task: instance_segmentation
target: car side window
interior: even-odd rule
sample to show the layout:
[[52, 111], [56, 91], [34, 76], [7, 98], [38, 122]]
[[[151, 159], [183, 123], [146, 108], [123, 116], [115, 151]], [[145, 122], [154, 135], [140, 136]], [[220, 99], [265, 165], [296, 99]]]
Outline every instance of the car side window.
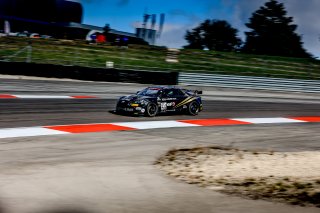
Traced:
[[163, 91], [163, 97], [174, 97], [174, 90], [172, 89], [167, 89]]
[[163, 93], [162, 97], [168, 98], [172, 98], [184, 96], [185, 94], [179, 89], [164, 89], [162, 95]]
[[175, 96], [184, 96], [184, 93], [179, 89], [175, 89]]

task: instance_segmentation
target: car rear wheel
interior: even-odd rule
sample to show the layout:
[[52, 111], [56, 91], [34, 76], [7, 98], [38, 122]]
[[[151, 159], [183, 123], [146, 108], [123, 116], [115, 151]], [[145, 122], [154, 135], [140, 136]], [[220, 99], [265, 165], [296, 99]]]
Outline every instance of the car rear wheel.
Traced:
[[151, 117], [153, 117], [157, 114], [158, 110], [158, 106], [157, 105], [153, 103], [149, 103], [146, 108], [146, 116]]
[[198, 115], [199, 111], [200, 111], [200, 107], [198, 103], [195, 101], [194, 101], [190, 103], [188, 107], [188, 114], [193, 115]]

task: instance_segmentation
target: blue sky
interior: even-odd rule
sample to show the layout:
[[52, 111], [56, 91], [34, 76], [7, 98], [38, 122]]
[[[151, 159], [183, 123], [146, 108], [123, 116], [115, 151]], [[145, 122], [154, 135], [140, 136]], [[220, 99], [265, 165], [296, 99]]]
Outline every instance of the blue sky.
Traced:
[[96, 1], [92, 0], [90, 1], [83, 1], [84, 9], [85, 7], [84, 23], [100, 25], [101, 26], [108, 22], [113, 27], [121, 30], [130, 31], [134, 31], [132, 24], [137, 21], [142, 21], [142, 16], [145, 11], [151, 14], [156, 14], [165, 13], [167, 17], [167, 24], [188, 24], [189, 22], [200, 21], [206, 19], [210, 13], [216, 12], [215, 16], [210, 17], [213, 18], [218, 18], [218, 16], [224, 19], [226, 15], [232, 13], [232, 8], [228, 9], [220, 0], [199, 0], [200, 2], [193, 0], [130, 0], [132, 1], [124, 0], [114, 0]]
[[[244, 33], [247, 29], [245, 25], [252, 13], [265, 3], [268, 0], [82, 0], [84, 11], [84, 16], [83, 23], [99, 26], [104, 26], [107, 22], [114, 29], [129, 32], [134, 32], [134, 27], [138, 22], [142, 22], [143, 14], [146, 10], [150, 14], [155, 14], [166, 13], [166, 21], [163, 33], [161, 37], [157, 42], [158, 45], [165, 45], [171, 47], [180, 47], [186, 44], [184, 37], [186, 30], [194, 28], [205, 19], [220, 19], [227, 20], [231, 25], [239, 30], [239, 36], [243, 39], [245, 38]], [[303, 36], [303, 40], [305, 44], [305, 48], [316, 56], [320, 56], [320, 44], [319, 40], [320, 32], [320, 25], [317, 24], [320, 17], [319, 13], [320, 5], [320, 0], [309, 0], [305, 1], [297, 0], [279, 0], [284, 3], [289, 15], [294, 17], [294, 22], [299, 25], [297, 33]]]
[[157, 44], [173, 47], [180, 47], [186, 43], [183, 37], [187, 29], [191, 29], [207, 18], [214, 19], [225, 19], [229, 21], [233, 18], [234, 9], [229, 2], [238, 1], [236, 0], [185, 0], [108, 0], [102, 1], [89, 0], [83, 1], [84, 11], [84, 23], [103, 26], [108, 22], [112, 28], [119, 30], [130, 32], [134, 32], [134, 27], [135, 23], [141, 22], [145, 11], [150, 14], [156, 14], [165, 13], [166, 17], [166, 21], [163, 35]]

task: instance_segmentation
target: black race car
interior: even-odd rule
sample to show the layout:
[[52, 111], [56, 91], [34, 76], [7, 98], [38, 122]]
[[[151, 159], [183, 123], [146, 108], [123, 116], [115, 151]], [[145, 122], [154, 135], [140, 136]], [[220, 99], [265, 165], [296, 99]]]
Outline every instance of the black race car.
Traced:
[[117, 103], [116, 108], [116, 113], [128, 113], [138, 115], [143, 115], [151, 117], [155, 116], [160, 113], [171, 112], [184, 112], [191, 115], [196, 115], [203, 109], [201, 97], [198, 95], [203, 93], [200, 91], [193, 91], [174, 87], [158, 86], [153, 87], [148, 87], [138, 92], [134, 95], [120, 97]]

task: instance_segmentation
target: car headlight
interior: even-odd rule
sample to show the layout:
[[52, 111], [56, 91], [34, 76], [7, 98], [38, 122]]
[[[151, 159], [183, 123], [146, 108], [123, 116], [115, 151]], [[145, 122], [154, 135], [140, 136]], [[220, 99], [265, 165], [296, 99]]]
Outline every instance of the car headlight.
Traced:
[[147, 105], [148, 103], [148, 101], [144, 100], [140, 100], [140, 104], [143, 105]]
[[131, 106], [135, 107], [147, 105], [148, 103], [148, 101], [144, 100], [138, 100], [136, 101], [132, 103], [131, 102]]

